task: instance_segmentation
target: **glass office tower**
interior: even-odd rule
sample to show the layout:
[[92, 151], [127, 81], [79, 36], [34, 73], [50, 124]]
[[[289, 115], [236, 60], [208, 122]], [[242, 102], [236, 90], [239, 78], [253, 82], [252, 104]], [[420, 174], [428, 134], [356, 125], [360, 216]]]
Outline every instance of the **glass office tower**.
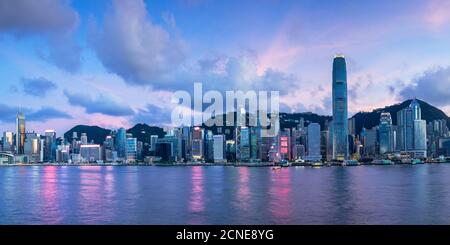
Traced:
[[25, 117], [20, 111], [17, 115], [16, 120], [16, 153], [20, 155], [23, 154], [24, 154], [25, 134]]
[[332, 134], [333, 159], [338, 160], [343, 160], [348, 159], [348, 123], [347, 93], [347, 83], [346, 64], [345, 59], [343, 55], [336, 55], [333, 61], [332, 82], [332, 103], [333, 111]]

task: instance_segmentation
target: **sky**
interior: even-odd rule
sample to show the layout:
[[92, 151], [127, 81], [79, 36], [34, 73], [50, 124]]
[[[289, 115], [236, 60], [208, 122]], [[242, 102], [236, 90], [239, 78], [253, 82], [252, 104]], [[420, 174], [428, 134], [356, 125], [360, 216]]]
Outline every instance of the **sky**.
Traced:
[[332, 60], [335, 54], [344, 53], [347, 62], [349, 105], [350, 116], [359, 111], [367, 111], [417, 97], [450, 114], [450, 0], [381, 0], [377, 1], [315, 0], [163, 0], [157, 1], [129, 0], [118, 1], [56, 0], [17, 0], [0, 2], [0, 131], [14, 130], [16, 113], [21, 110], [27, 118], [27, 130], [42, 132], [47, 129], [55, 129], [60, 135], [77, 124], [96, 125], [109, 128], [130, 127], [137, 123], [164, 125], [170, 124], [170, 113], [175, 105], [171, 103], [171, 94], [178, 90], [192, 91], [194, 82], [202, 82], [205, 90], [251, 90], [280, 91], [281, 112], [310, 112], [331, 115], [331, 78]]

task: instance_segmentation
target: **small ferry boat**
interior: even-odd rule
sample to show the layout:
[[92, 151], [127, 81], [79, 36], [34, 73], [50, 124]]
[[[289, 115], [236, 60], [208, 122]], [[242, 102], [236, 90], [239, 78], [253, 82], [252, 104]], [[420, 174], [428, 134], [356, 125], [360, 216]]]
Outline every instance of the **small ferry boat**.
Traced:
[[386, 159], [375, 159], [377, 160], [373, 160], [372, 163], [372, 164], [377, 165], [391, 165], [394, 163], [390, 160]]
[[345, 160], [342, 165], [345, 166], [357, 166], [362, 165], [356, 160], [350, 159], [352, 160]]
[[422, 160], [418, 159], [412, 159], [411, 162], [412, 165], [418, 164], [422, 164], [424, 162]]
[[411, 163], [412, 159], [408, 157], [409, 158], [402, 158], [401, 161], [402, 164], [407, 164]]
[[281, 167], [289, 167], [290, 165], [290, 163], [286, 160], [281, 160], [279, 164]]
[[319, 167], [323, 166], [323, 163], [319, 161], [315, 161], [317, 162], [311, 162], [311, 166], [314, 167]]

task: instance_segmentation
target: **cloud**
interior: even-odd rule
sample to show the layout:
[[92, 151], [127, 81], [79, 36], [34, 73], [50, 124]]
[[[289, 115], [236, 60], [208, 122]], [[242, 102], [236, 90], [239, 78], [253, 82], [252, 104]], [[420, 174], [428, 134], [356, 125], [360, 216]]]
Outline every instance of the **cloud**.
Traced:
[[437, 67], [438, 68], [433, 68], [426, 71], [420, 76], [412, 80], [412, 83], [403, 88], [400, 92], [400, 96], [404, 99], [409, 99], [415, 97], [422, 99], [432, 104], [439, 106], [444, 106], [450, 104], [450, 67], [445, 68]]
[[59, 118], [68, 119], [73, 118], [68, 114], [50, 107], [43, 107], [39, 109], [24, 108], [20, 108], [15, 106], [11, 106], [6, 104], [0, 104], [0, 121], [7, 123], [14, 123], [18, 112], [20, 111], [24, 114], [27, 121], [34, 121], [43, 122], [47, 121], [51, 119], [61, 119]]
[[172, 28], [176, 28], [176, 21], [174, 15], [170, 12], [163, 12], [161, 16], [164, 21], [168, 26]]
[[137, 112], [133, 119], [134, 123], [144, 123], [157, 125], [166, 124], [170, 124], [171, 122], [171, 111], [166, 109], [162, 108], [149, 104], [147, 104], [145, 109], [139, 109], [138, 114]]
[[30, 95], [38, 97], [44, 97], [46, 96], [48, 92], [57, 88], [56, 84], [53, 82], [42, 77], [40, 78], [22, 78], [20, 82], [23, 92]]
[[134, 112], [129, 106], [124, 104], [117, 101], [112, 97], [101, 94], [94, 98], [90, 96], [85, 94], [75, 93], [71, 93], [65, 90], [64, 93], [68, 99], [69, 103], [74, 106], [79, 106], [84, 108], [86, 112], [90, 114], [95, 113], [100, 113], [105, 115], [116, 116], [129, 116], [134, 114]]
[[41, 1], [17, 0], [13, 1], [0, 1], [0, 32], [9, 33], [16, 37], [21, 38], [32, 36], [33, 37], [43, 37], [47, 42], [48, 50], [46, 53], [43, 48], [39, 50], [39, 55], [46, 60], [67, 71], [72, 72], [76, 71], [80, 66], [81, 47], [74, 41], [73, 34], [79, 23], [79, 17], [77, 12], [70, 6], [68, 1], [41, 0]]
[[107, 70], [122, 77], [126, 83], [134, 85], [147, 85], [157, 90], [175, 91], [180, 90], [192, 91], [194, 82], [202, 82], [205, 90], [214, 89], [219, 91], [234, 90], [263, 90], [267, 91], [276, 90], [283, 94], [299, 86], [299, 78], [291, 74], [269, 67], [261, 71], [259, 67], [259, 61], [256, 53], [248, 51], [238, 55], [222, 55], [190, 60], [186, 59], [186, 43], [171, 29], [176, 28], [176, 22], [173, 14], [166, 12], [161, 15], [167, 29], [153, 23], [146, 9], [146, 4], [140, 0], [131, 1], [114, 1], [112, 7], [106, 14], [101, 25], [92, 24], [89, 33], [89, 42], [95, 51], [99, 59]]
[[64, 32], [69, 28], [73, 28], [78, 19], [78, 15], [68, 6], [67, 1], [42, 0], [38, 1], [20, 0], [13, 1], [0, 1], [0, 29], [7, 30], [16, 33], [17, 35], [40, 34], [43, 32], [49, 33], [60, 32]]
[[279, 111], [282, 112], [290, 113], [293, 112], [293, 109], [288, 105], [284, 103], [280, 102]]
[[0, 121], [5, 122], [15, 122], [15, 119], [17, 114], [20, 108], [11, 106], [4, 104], [0, 104]]
[[36, 121], [43, 122], [52, 119], [72, 119], [72, 116], [71, 116], [65, 112], [60, 111], [50, 107], [44, 107], [40, 109], [31, 113], [27, 116], [26, 117], [27, 120], [32, 121]]
[[[150, 18], [147, 12], [145, 3], [141, 0], [131, 0], [127, 1], [114, 1], [112, 11], [107, 12], [103, 21], [103, 26], [99, 29], [93, 25], [89, 35], [90, 42], [98, 57], [106, 69], [121, 76], [126, 82], [136, 85], [152, 85], [158, 88], [158, 80], [182, 63], [185, 58], [185, 46], [183, 42], [161, 27], [151, 22]], [[172, 15], [169, 22], [176, 24]]]
[[433, 30], [438, 31], [440, 30], [450, 22], [450, 15], [449, 8], [450, 10], [450, 5], [449, 1], [445, 0], [429, 0], [423, 12], [425, 20], [428, 25], [428, 27], [432, 29]]
[[388, 85], [388, 88], [387, 86], [389, 93], [390, 96], [394, 96], [396, 92], [396, 87], [392, 85]]
[[56, 64], [58, 67], [70, 72], [75, 72], [80, 68], [81, 64], [81, 55], [82, 49], [79, 44], [74, 41], [72, 35], [65, 35], [61, 36], [54, 36], [49, 39], [49, 44], [50, 48], [48, 54], [40, 56], [45, 60], [52, 63]]
[[[205, 90], [216, 90], [222, 92], [229, 90], [241, 90], [246, 91], [250, 90], [261, 91], [279, 91], [280, 95], [284, 95], [301, 86], [301, 81], [296, 75], [270, 68], [266, 69], [261, 75], [258, 72], [258, 60], [255, 54], [249, 53], [244, 53], [237, 56], [227, 56], [225, 55], [207, 58], [198, 60], [195, 65], [190, 66], [185, 70], [179, 73], [171, 80], [172, 82], [166, 83], [167, 88], [177, 90], [182, 89], [190, 91], [193, 86], [193, 82], [202, 82]], [[176, 82], [181, 80], [185, 82]]]

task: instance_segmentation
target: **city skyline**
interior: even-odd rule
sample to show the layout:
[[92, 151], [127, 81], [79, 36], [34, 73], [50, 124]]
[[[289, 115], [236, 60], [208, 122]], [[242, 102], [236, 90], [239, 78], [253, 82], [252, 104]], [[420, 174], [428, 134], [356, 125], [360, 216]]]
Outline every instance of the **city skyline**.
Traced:
[[[54, 130], [46, 130], [44, 134], [26, 129], [26, 117], [22, 112], [18, 112], [16, 118], [16, 132], [4, 131], [0, 146], [0, 164], [46, 164], [50, 163], [63, 164], [159, 164], [206, 164], [249, 164], [253, 166], [265, 166], [272, 164], [305, 164], [309, 166], [335, 165], [354, 166], [361, 160], [366, 164], [381, 164], [406, 163], [411, 164], [440, 162], [450, 155], [450, 136], [448, 128], [448, 117], [424, 121], [420, 103], [417, 99], [409, 100], [409, 104], [398, 109], [394, 114], [397, 120], [394, 125], [390, 111], [378, 110], [379, 122], [371, 127], [363, 126], [360, 132], [355, 131], [356, 123], [355, 118], [346, 118], [346, 90], [345, 59], [341, 54], [333, 58], [333, 104], [335, 108], [332, 116], [321, 125], [315, 120], [305, 121], [303, 117], [297, 118], [293, 127], [281, 127], [279, 132], [274, 135], [263, 134], [261, 125], [236, 124], [232, 125], [221, 125], [181, 126], [163, 130], [157, 127], [137, 130], [121, 128], [104, 132], [104, 137], [94, 134], [95, 142], [92, 135], [86, 133], [86, 129], [73, 129], [59, 138]], [[246, 118], [243, 114], [237, 116]]]
[[[425, 100], [449, 113], [450, 109], [448, 102], [450, 38], [447, 33], [450, 21], [450, 4], [446, 1], [402, 1], [378, 3], [367, 1], [351, 4], [333, 0], [320, 5], [314, 1], [285, 1], [282, 6], [275, 1], [248, 1], [239, 4], [234, 1], [57, 1], [43, 0], [38, 5], [26, 0], [0, 4], [0, 76], [2, 80], [0, 90], [4, 94], [1, 106], [0, 129], [12, 131], [15, 126], [12, 122], [19, 107], [28, 115], [29, 122], [38, 132], [50, 128], [62, 132], [77, 124], [96, 125], [109, 128], [128, 127], [137, 122], [164, 124], [170, 122], [170, 116], [165, 114], [171, 93], [179, 89], [191, 88], [192, 83], [199, 81], [214, 89], [244, 89], [280, 90], [281, 111], [312, 112], [331, 116], [331, 92], [329, 59], [336, 53], [345, 53], [349, 65], [348, 72], [349, 114], [381, 107], [415, 97]], [[369, 89], [372, 96], [364, 96]]]
[[[0, 239], [15, 241], [22, 238], [90, 241], [94, 237], [125, 241], [138, 240], [189, 242], [254, 242], [359, 240], [410, 239], [418, 241], [437, 237], [431, 229], [403, 229], [405, 225], [444, 225], [450, 222], [450, 0], [82, 0], [0, 0], [0, 225], [19, 227], [6, 230]], [[403, 227], [385, 232], [366, 229], [354, 232], [341, 229], [309, 229], [307, 225], [394, 225]], [[91, 225], [85, 228], [52, 231], [55, 225]], [[92, 229], [92, 225], [114, 226], [112, 232]]]

